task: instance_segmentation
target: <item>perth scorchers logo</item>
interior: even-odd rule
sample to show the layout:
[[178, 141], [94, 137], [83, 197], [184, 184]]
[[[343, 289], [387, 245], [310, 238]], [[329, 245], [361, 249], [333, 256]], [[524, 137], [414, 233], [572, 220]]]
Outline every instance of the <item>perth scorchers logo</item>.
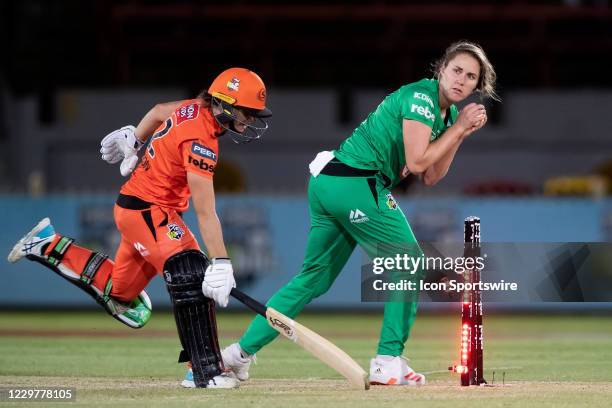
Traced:
[[178, 224], [174, 223], [169, 223], [171, 224], [167, 224], [168, 232], [165, 234], [172, 240], [181, 240], [185, 233], [184, 231]]
[[228, 90], [237, 92], [239, 91], [240, 81], [238, 78], [234, 77], [229, 81], [228, 80], [227, 86]]
[[182, 122], [194, 119], [198, 117], [199, 111], [199, 104], [191, 104], [189, 105], [183, 106], [176, 110], [175, 115], [176, 113], [176, 126], [180, 125]]

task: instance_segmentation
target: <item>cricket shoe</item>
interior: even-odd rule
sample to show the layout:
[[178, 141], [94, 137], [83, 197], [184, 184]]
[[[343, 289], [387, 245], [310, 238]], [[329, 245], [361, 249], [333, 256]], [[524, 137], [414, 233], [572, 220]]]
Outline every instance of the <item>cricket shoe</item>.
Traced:
[[55, 236], [55, 231], [48, 218], [44, 218], [29, 232], [16, 243], [7, 258], [9, 262], [14, 263], [29, 255], [40, 257], [43, 257], [43, 250], [46, 246], [48, 244], [52, 242]]
[[371, 360], [370, 369], [370, 384], [377, 385], [408, 385], [412, 386], [421, 385], [425, 385], [426, 380], [424, 375], [416, 372], [408, 366], [406, 358], [402, 356], [397, 357], [389, 356], [383, 356], [379, 355]]
[[249, 379], [249, 369], [252, 362], [256, 362], [256, 356], [252, 355], [250, 356], [243, 352], [239, 344], [238, 343], [234, 343], [224, 349], [221, 352], [223, 363], [226, 369], [231, 371], [239, 381], [245, 381]]
[[190, 361], [186, 363], [187, 367], [187, 371], [184, 379], [181, 383], [181, 386], [185, 388], [195, 388], [195, 384], [193, 374], [192, 366]]
[[[238, 388], [240, 382], [234, 377], [225, 373], [219, 375], [214, 377], [208, 381], [206, 388], [212, 388], [225, 389]], [[181, 386], [185, 388], [197, 388], [194, 381], [192, 368], [189, 368], [184, 379], [181, 383]]]

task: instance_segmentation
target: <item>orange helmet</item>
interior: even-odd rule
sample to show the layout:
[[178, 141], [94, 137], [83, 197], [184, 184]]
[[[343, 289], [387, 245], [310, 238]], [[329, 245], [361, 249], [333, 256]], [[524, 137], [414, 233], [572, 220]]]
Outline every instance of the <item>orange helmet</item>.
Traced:
[[266, 88], [261, 78], [254, 72], [244, 68], [229, 68], [217, 76], [208, 89], [208, 93], [213, 97], [233, 106], [247, 108], [256, 116], [261, 117], [268, 117], [272, 115], [272, 112], [266, 108]]

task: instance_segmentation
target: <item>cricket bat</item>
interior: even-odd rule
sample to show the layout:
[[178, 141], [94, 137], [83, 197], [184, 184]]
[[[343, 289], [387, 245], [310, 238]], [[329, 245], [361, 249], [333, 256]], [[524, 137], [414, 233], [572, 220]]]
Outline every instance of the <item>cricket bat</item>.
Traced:
[[352, 386], [359, 389], [370, 389], [369, 377], [365, 370], [359, 365], [346, 353], [331, 342], [304, 326], [270, 307], [267, 307], [235, 288], [231, 289], [231, 295], [245, 305], [260, 315], [266, 318], [269, 325], [285, 337], [294, 342], [347, 379]]

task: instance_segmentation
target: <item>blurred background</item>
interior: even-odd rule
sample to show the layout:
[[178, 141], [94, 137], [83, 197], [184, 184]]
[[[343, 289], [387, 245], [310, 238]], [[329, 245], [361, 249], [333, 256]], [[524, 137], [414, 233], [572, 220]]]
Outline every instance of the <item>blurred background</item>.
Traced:
[[[122, 181], [118, 168], [99, 160], [99, 142], [109, 131], [136, 122], [156, 103], [193, 97], [226, 67], [243, 66], [258, 72], [268, 86], [269, 106], [274, 112], [270, 129], [258, 143], [236, 146], [229, 139], [221, 141], [220, 163], [215, 180], [219, 198], [218, 210], [241, 288], [263, 301], [300, 269], [309, 223], [306, 195], [307, 165], [318, 151], [335, 149], [386, 95], [403, 85], [432, 75], [431, 65], [454, 40], [467, 39], [482, 45], [497, 70], [501, 103], [487, 103], [490, 119], [486, 127], [464, 143], [447, 177], [431, 189], [410, 178], [398, 188], [395, 195], [420, 241], [461, 241], [463, 220], [468, 215], [481, 216], [483, 242], [609, 242], [612, 238], [612, 74], [612, 9], [606, 0], [455, 2], [431, 1], [421, 4], [397, 1], [307, 2], [247, 1], [58, 1], [24, 0], [0, 3], [0, 28], [4, 42], [0, 71], [0, 210], [5, 216], [0, 243], [0, 253], [7, 254], [14, 242], [44, 216], [50, 216], [57, 229], [82, 243], [113, 255], [117, 242], [111, 208]], [[97, 307], [89, 298], [50, 272], [26, 261], [11, 267], [3, 258], [1, 264], [0, 307]], [[321, 308], [368, 308], [380, 305], [360, 303], [359, 271], [365, 259], [358, 250], [331, 291], [312, 305]], [[150, 286], [155, 305], [170, 305], [160, 278]], [[197, 231], [192, 212], [185, 219]]]

